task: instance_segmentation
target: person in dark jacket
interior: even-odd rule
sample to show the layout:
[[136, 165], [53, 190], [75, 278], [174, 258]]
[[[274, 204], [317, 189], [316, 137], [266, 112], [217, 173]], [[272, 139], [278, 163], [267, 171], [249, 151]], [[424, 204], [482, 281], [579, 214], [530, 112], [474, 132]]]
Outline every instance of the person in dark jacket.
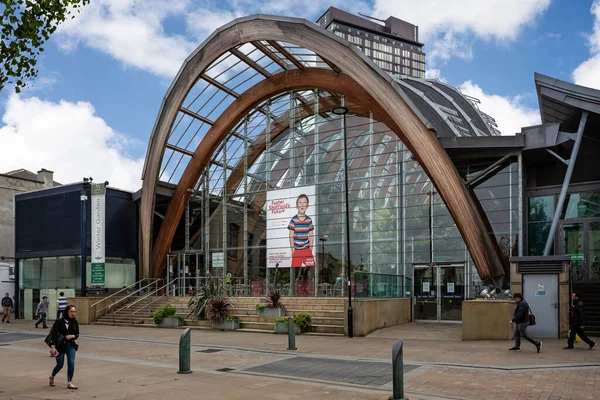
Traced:
[[584, 306], [583, 302], [579, 299], [579, 295], [576, 293], [572, 293], [572, 302], [573, 304], [570, 313], [570, 335], [568, 339], [568, 346], [563, 349], [573, 349], [576, 335], [578, 335], [583, 341], [589, 345], [589, 349], [591, 349], [595, 346], [595, 342], [594, 342], [585, 335], [584, 330], [586, 323], [586, 318], [584, 310]]
[[2, 298], [1, 303], [3, 311], [2, 323], [3, 322], [5, 322], [10, 323], [10, 319], [11, 313], [14, 308], [13, 301], [8, 292], [7, 294], [6, 292], [5, 297]]
[[524, 300], [520, 293], [516, 293], [512, 296], [517, 305], [513, 317], [509, 322], [515, 324], [514, 333], [515, 346], [509, 349], [511, 351], [520, 351], [521, 338], [525, 339], [536, 346], [537, 352], [539, 353], [542, 347], [542, 342], [539, 342], [527, 335], [527, 328], [529, 325], [529, 313], [530, 309], [528, 304]]
[[72, 383], [75, 367], [75, 359], [78, 346], [75, 341], [79, 336], [79, 330], [78, 323], [76, 319], [77, 311], [73, 305], [68, 305], [64, 312], [64, 315], [56, 320], [52, 328], [51, 343], [51, 354], [56, 357], [56, 364], [49, 379], [49, 386], [55, 386], [54, 380], [56, 376], [64, 366], [65, 355], [67, 358], [67, 378], [68, 382], [67, 389], [79, 389]]

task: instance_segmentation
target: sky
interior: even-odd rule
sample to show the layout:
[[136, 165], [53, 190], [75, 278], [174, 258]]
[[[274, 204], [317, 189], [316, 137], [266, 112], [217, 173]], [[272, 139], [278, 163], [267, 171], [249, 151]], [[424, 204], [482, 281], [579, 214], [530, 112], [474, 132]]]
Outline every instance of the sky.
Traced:
[[283, 0], [94, 0], [81, 13], [60, 27], [45, 46], [46, 50], [38, 60], [39, 76], [19, 96], [9, 87], [0, 91], [0, 173], [22, 168], [34, 171], [44, 168], [54, 171], [56, 181], [67, 183], [91, 176], [96, 181], [109, 181], [111, 186], [134, 191], [141, 187], [141, 174], [148, 141], [163, 97], [185, 58], [217, 28], [235, 18], [257, 13], [299, 17], [314, 21], [332, 5], [353, 13], [361, 13], [384, 19], [391, 15], [419, 26], [420, 40], [425, 43], [427, 77], [440, 79], [479, 99], [480, 109], [495, 118], [503, 135], [514, 135], [523, 127], [540, 123], [534, 80], [535, 72], [571, 82], [600, 89], [600, 0], [419, 0], [360, 0], [350, 3], [345, 1]]

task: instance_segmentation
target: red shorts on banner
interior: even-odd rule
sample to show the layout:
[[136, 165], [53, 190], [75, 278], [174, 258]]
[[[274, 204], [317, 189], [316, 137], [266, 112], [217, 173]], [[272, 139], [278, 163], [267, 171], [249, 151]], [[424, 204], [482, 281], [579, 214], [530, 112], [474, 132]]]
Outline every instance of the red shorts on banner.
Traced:
[[307, 267], [315, 267], [315, 262], [311, 248], [306, 248], [308, 249], [303, 249], [295, 250], [292, 255], [292, 262], [291, 267], [302, 267], [303, 265]]

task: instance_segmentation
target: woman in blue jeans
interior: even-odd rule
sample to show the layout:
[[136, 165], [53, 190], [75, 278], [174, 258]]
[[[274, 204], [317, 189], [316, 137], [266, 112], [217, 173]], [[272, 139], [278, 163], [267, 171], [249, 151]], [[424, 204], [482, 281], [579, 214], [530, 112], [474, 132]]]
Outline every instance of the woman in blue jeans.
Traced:
[[51, 343], [51, 348], [50, 352], [56, 359], [56, 364], [49, 379], [49, 386], [55, 386], [54, 380], [56, 376], [64, 366], [65, 356], [67, 359], [67, 389], [79, 389], [72, 383], [75, 367], [75, 363], [76, 353], [78, 346], [75, 341], [79, 336], [79, 330], [78, 323], [76, 319], [77, 311], [73, 305], [69, 305], [65, 310], [63, 317], [56, 320], [52, 328]]

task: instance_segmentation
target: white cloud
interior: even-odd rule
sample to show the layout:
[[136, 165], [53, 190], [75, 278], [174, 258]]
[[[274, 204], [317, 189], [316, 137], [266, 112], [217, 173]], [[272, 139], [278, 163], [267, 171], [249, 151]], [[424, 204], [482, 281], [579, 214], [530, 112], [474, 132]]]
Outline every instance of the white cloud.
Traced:
[[433, 61], [437, 59], [446, 60], [450, 57], [456, 56], [466, 58], [472, 57], [471, 45], [468, 38], [473, 34], [482, 39], [493, 39], [503, 42], [509, 42], [517, 39], [523, 27], [531, 23], [548, 8], [551, 0], [432, 0], [417, 2], [409, 0], [375, 0], [375, 14], [381, 18], [386, 18], [391, 15], [395, 16], [419, 26], [420, 39], [428, 45], [428, 61]]
[[58, 103], [43, 101], [36, 97], [25, 98], [14, 94], [8, 100], [0, 129], [0, 148], [4, 150], [0, 162], [0, 172], [23, 168], [33, 171], [46, 168], [55, 172], [55, 180], [64, 183], [79, 181], [85, 176], [91, 176], [99, 181], [109, 180], [111, 186], [135, 191], [141, 187], [140, 177], [144, 159], [133, 159], [124, 152], [131, 143], [129, 139], [117, 133], [101, 118], [96, 116], [93, 106], [87, 102], [72, 103], [63, 100]]
[[439, 80], [443, 82], [447, 82], [445, 78], [441, 75], [441, 71], [442, 70], [438, 69], [431, 68], [426, 71], [425, 76], [426, 79], [435, 79]]
[[470, 81], [467, 81], [458, 87], [463, 93], [476, 98], [480, 100], [479, 109], [494, 118], [498, 124], [498, 128], [503, 135], [513, 135], [518, 132], [520, 132], [522, 127], [536, 125], [541, 123], [539, 112], [537, 109], [528, 108], [522, 104], [522, 96], [506, 97], [484, 93], [482, 88]]
[[168, 34], [164, 31], [163, 23], [166, 18], [184, 13], [188, 4], [187, 0], [172, 0], [168, 2], [157, 0], [97, 0], [82, 9], [81, 14], [61, 25], [57, 33], [58, 46], [65, 51], [73, 51], [80, 43], [108, 54], [127, 65], [139, 68], [160, 76], [174, 77], [184, 60], [195, 47], [195, 42], [189, 40], [182, 35]]
[[594, 17], [594, 25], [592, 34], [588, 37], [591, 56], [589, 59], [585, 61], [576, 68], [573, 73], [573, 81], [577, 84], [600, 89], [600, 0], [595, 0], [591, 8], [591, 12]]

